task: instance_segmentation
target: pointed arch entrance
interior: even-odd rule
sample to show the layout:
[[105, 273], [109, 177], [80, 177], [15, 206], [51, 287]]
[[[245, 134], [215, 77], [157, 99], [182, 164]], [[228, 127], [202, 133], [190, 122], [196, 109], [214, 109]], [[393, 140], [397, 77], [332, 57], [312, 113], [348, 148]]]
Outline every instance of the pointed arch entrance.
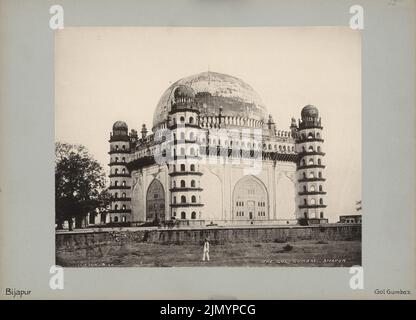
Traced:
[[251, 175], [241, 178], [235, 185], [233, 192], [233, 220], [265, 220], [269, 219], [269, 203], [267, 190], [264, 184], [257, 178]]
[[165, 220], [165, 194], [164, 189], [162, 184], [158, 179], [154, 179], [149, 186], [147, 191], [146, 198], [146, 221], [156, 221], [154, 220], [160, 221]]

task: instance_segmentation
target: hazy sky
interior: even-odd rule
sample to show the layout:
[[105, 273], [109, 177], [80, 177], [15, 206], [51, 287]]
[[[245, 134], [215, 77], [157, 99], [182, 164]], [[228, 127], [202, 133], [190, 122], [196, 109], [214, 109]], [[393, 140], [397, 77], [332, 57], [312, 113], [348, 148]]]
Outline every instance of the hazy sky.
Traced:
[[328, 197], [327, 215], [332, 223], [338, 221], [338, 214], [355, 214], [355, 201], [361, 198], [361, 34], [346, 27], [277, 28], [146, 28], [101, 28], [67, 28], [57, 31], [55, 41], [55, 91], [56, 113], [55, 133], [57, 141], [84, 144], [108, 172], [109, 148], [108, 140], [112, 125], [117, 120], [124, 120], [132, 128], [139, 129], [144, 122], [151, 129], [154, 109], [160, 97], [170, 84], [181, 78], [208, 70], [238, 77], [253, 87], [273, 117], [279, 129], [289, 130], [291, 116], [299, 118], [302, 107], [308, 103], [318, 106], [324, 128], [324, 144]]

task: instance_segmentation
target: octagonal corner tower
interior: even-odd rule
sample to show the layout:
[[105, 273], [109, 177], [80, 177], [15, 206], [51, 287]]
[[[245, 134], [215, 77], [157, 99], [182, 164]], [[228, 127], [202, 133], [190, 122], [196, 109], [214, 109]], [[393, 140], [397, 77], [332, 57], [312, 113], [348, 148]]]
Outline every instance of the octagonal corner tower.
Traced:
[[239, 117], [257, 121], [262, 123], [266, 123], [268, 118], [267, 110], [259, 96], [252, 87], [240, 79], [229, 75], [213, 72], [204, 72], [180, 79], [171, 85], [163, 94], [160, 99], [154, 112], [153, 121], [153, 129], [156, 129], [168, 119], [168, 114], [171, 110], [172, 103], [174, 100], [174, 92], [176, 88], [183, 85], [191, 87], [195, 93], [195, 101], [200, 113], [201, 117], [206, 117], [215, 116], [218, 112], [219, 108], [222, 107], [222, 115], [225, 117]]

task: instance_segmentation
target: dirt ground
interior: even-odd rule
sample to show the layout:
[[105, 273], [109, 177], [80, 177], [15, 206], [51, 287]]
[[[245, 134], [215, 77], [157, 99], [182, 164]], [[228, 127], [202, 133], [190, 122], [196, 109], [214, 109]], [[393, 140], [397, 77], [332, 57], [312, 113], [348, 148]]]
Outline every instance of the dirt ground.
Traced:
[[354, 265], [361, 265], [361, 241], [313, 241], [306, 240], [287, 243], [277, 243], [273, 242], [261, 243], [231, 243], [219, 245], [211, 244], [210, 253], [210, 261], [202, 262], [202, 246], [189, 244], [181, 245], [173, 244], [135, 243], [111, 246], [98, 246], [71, 252], [57, 252], [57, 264], [68, 267], [188, 267], [192, 266], [211, 267], [225, 266], [236, 267], [314, 267], [318, 266], [327, 267], [348, 267]]

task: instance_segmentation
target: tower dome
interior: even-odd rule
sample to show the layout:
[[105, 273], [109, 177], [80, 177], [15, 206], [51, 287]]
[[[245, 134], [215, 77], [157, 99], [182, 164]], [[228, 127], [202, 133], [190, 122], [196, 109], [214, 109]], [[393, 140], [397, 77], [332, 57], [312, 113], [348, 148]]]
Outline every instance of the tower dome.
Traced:
[[153, 118], [153, 127], [157, 127], [168, 119], [168, 114], [171, 110], [171, 104], [180, 96], [194, 98], [196, 105], [199, 110], [201, 117], [217, 115], [221, 108], [222, 116], [227, 117], [240, 117], [260, 121], [266, 123], [268, 118], [268, 113], [259, 96], [252, 87], [240, 79], [229, 75], [213, 72], [204, 72], [180, 79], [171, 85], [162, 95], [156, 107]]
[[113, 131], [118, 131], [122, 130], [124, 131], [128, 131], [128, 127], [126, 123], [123, 121], [116, 121], [113, 125]]
[[313, 105], [308, 105], [304, 107], [301, 112], [301, 117], [304, 118], [318, 118], [319, 116], [319, 112], [317, 108]]
[[185, 85], [179, 85], [174, 91], [174, 97], [175, 101], [178, 99], [184, 98], [187, 99], [192, 99], [195, 97], [195, 93], [193, 89], [189, 86]]

